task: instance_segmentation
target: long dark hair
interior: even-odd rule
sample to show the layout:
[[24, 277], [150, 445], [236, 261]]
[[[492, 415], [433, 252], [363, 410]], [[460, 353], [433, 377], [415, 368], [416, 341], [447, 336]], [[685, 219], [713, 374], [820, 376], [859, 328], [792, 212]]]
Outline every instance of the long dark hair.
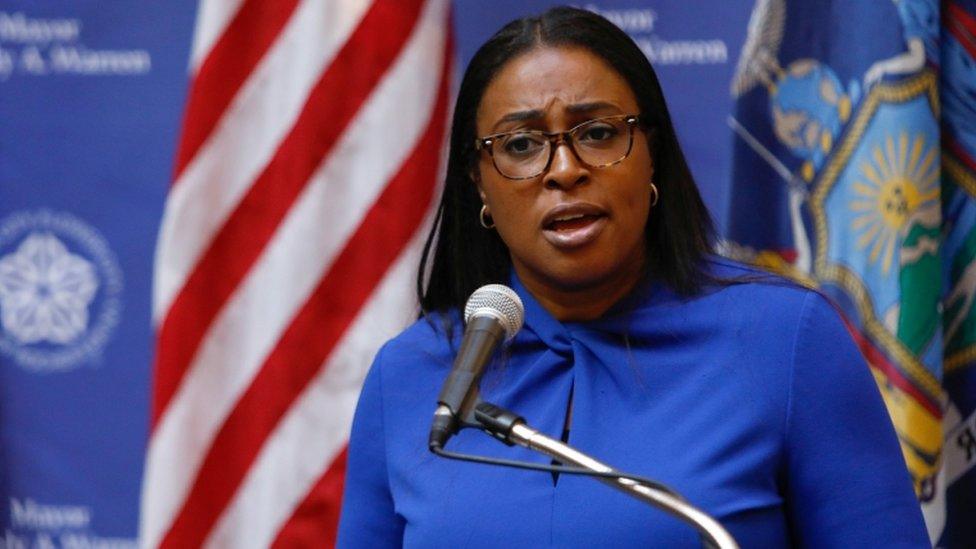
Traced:
[[[628, 83], [637, 98], [641, 119], [648, 129], [656, 184], [661, 195], [644, 228], [648, 274], [684, 296], [697, 293], [708, 277], [704, 270], [703, 259], [712, 251], [713, 225], [679, 145], [657, 77], [647, 58], [629, 36], [604, 18], [592, 12], [559, 6], [536, 17], [521, 18], [506, 25], [485, 43], [473, 57], [463, 77], [454, 111], [445, 186], [434, 224], [425, 244], [418, 275], [417, 290], [422, 312], [445, 311], [452, 308], [462, 309], [467, 298], [476, 288], [489, 283], [508, 283], [512, 267], [508, 249], [496, 232], [480, 227], [478, 214], [482, 204], [471, 175], [476, 168], [478, 157], [474, 148], [476, 114], [486, 87], [502, 67], [512, 59], [535, 48], [566, 46], [584, 48], [608, 62]], [[423, 283], [429, 266], [429, 283]]]

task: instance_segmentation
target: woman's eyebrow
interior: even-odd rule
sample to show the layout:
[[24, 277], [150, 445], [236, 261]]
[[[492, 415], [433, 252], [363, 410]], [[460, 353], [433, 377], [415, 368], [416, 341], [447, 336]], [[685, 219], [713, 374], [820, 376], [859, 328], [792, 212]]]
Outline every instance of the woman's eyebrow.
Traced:
[[540, 119], [544, 117], [544, 111], [540, 109], [531, 109], [533, 110], [519, 111], [506, 114], [496, 123], [496, 126], [501, 123], [510, 122]]
[[[545, 117], [545, 111], [541, 109], [533, 109], [529, 110], [511, 112], [501, 117], [493, 127], [509, 122], [519, 122], [529, 120], [537, 120]], [[593, 101], [595, 102], [576, 103], [566, 107], [566, 111], [572, 114], [587, 113], [607, 109], [621, 110], [617, 106], [611, 103], [602, 101]]]
[[586, 113], [606, 109], [614, 109], [619, 110], [619, 107], [611, 103], [602, 101], [597, 101], [591, 102], [573, 104], [566, 107], [567, 112], [575, 114], [580, 113]]

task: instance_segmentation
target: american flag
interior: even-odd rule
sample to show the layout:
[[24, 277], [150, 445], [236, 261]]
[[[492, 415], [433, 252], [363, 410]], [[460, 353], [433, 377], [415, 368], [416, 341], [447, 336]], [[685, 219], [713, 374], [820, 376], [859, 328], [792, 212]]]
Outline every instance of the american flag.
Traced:
[[157, 342], [151, 428], [142, 496], [140, 539], [145, 547], [250, 547], [334, 544], [341, 495], [347, 438], [360, 385], [377, 347], [416, 315], [413, 276], [443, 165], [453, 53], [448, 0], [201, 0], [190, 61], [191, 81], [173, 180], [167, 200], [155, 262], [153, 306]]

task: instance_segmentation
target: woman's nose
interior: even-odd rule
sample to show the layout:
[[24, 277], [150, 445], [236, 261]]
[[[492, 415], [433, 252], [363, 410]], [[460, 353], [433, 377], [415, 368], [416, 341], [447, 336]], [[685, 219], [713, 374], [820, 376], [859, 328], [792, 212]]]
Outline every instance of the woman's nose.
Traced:
[[567, 141], [562, 140], [555, 145], [551, 163], [545, 175], [545, 184], [547, 188], [557, 188], [568, 189], [586, 181], [588, 177], [588, 169], [579, 159]]

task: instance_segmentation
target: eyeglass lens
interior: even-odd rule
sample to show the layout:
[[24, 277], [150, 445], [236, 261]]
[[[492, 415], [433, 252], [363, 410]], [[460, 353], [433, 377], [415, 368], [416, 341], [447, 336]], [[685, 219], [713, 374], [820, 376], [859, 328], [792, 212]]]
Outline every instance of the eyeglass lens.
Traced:
[[[575, 152], [579, 160], [590, 167], [601, 167], [621, 161], [629, 154], [632, 138], [632, 125], [624, 118], [616, 119], [598, 119], [586, 122], [572, 129], [568, 134], [567, 143]], [[503, 176], [511, 178], [527, 178], [539, 175], [546, 169], [551, 160], [554, 139], [539, 131], [514, 132], [497, 137], [492, 144], [492, 157], [496, 168]]]

